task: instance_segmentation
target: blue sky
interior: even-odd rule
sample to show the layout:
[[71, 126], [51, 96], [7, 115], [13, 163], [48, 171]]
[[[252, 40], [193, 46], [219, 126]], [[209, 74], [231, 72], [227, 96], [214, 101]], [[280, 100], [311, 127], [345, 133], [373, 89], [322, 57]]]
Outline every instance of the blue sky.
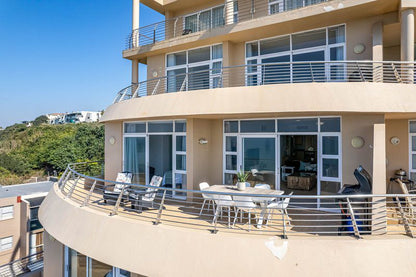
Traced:
[[[68, 112], [78, 110], [101, 110], [110, 105], [117, 91], [129, 84], [131, 80], [131, 62], [122, 58], [122, 51], [125, 46], [125, 40], [131, 29], [131, 20], [132, 0], [0, 0], [0, 126], [4, 127], [26, 120], [32, 120], [39, 115], [56, 112]], [[142, 5], [140, 12], [140, 26], [163, 20], [163, 16]], [[142, 65], [141, 72], [146, 68]]]

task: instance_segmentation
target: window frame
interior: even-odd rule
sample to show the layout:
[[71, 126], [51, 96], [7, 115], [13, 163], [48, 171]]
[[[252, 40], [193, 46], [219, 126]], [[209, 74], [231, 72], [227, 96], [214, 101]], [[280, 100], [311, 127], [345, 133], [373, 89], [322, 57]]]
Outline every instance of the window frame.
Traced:
[[[14, 218], [14, 205], [8, 205], [0, 207], [0, 221], [12, 219]], [[6, 210], [7, 208], [11, 208], [11, 212], [5, 212], [5, 208]], [[11, 216], [4, 216], [8, 214], [11, 214]]]

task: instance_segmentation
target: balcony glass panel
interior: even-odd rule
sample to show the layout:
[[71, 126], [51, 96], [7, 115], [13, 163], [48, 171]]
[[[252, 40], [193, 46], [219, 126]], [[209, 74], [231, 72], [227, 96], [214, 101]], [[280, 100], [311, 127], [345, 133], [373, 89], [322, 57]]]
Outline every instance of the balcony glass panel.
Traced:
[[410, 133], [416, 133], [416, 121], [410, 121], [409, 125], [409, 129]]
[[195, 15], [192, 15], [185, 17], [185, 30], [192, 32], [197, 32], [198, 30], [198, 14], [193, 14]]
[[328, 28], [328, 44], [343, 43], [345, 42], [345, 26], [340, 26], [336, 27]]
[[266, 133], [275, 132], [275, 120], [245, 120], [240, 122], [241, 130], [242, 133]]
[[186, 68], [182, 68], [180, 69], [172, 70], [168, 70], [167, 73], [167, 92], [176, 92], [181, 90], [182, 86], [184, 83], [186, 72]]
[[183, 65], [186, 64], [186, 52], [181, 52], [179, 53], [175, 53], [167, 55], [167, 65], [168, 67], [171, 66]]
[[222, 44], [218, 44], [220, 45], [216, 45], [212, 46], [212, 59], [222, 59], [223, 57], [223, 51]]
[[261, 48], [260, 54], [262, 55], [276, 53], [287, 51], [290, 51], [290, 36], [284, 36], [286, 37], [281, 37], [277, 38], [264, 40], [260, 41], [260, 50]]
[[339, 176], [338, 163], [339, 163], [338, 159], [334, 159], [324, 158], [322, 160], [322, 176], [325, 177], [337, 178]]
[[176, 136], [176, 151], [186, 152], [186, 136]]
[[[297, 83], [306, 82], [321, 82], [326, 79], [325, 72], [325, 63], [311, 63], [305, 62], [307, 63], [301, 63], [293, 64], [293, 81]], [[325, 51], [316, 51], [314, 52], [310, 52], [299, 54], [293, 55], [293, 62], [308, 61], [325, 61]]]
[[337, 155], [339, 154], [338, 143], [338, 136], [323, 136], [322, 139], [322, 154], [325, 155]]
[[278, 119], [278, 132], [317, 132], [318, 130], [318, 120], [315, 118], [305, 118], [303, 119]]
[[264, 59], [262, 61], [262, 63], [280, 63], [289, 62], [286, 64], [276, 64], [266, 65], [262, 66], [262, 70], [263, 84], [269, 84], [286, 83], [290, 83], [290, 77], [291, 73], [290, 66], [289, 61], [290, 63], [290, 56], [282, 56], [278, 57]]
[[192, 63], [205, 61], [209, 61], [210, 59], [210, 47], [203, 47], [205, 48], [200, 48], [188, 51], [188, 63]]
[[189, 71], [188, 80], [188, 90], [208, 89], [210, 84], [210, 78], [209, 65], [202, 65], [204, 66], [200, 66], [189, 68], [188, 73]]
[[321, 118], [320, 121], [320, 131], [323, 132], [339, 132], [341, 131], [341, 127], [340, 118]]
[[246, 46], [246, 57], [250, 57], [257, 56], [258, 54], [258, 42], [254, 42], [250, 43], [247, 43]]
[[212, 11], [212, 28], [217, 28], [215, 27], [223, 26], [225, 25], [224, 12], [224, 6], [219, 6], [221, 7], [213, 8]]
[[186, 122], [179, 121], [175, 121], [175, 132], [186, 132]]
[[296, 34], [292, 35], [292, 49], [294, 50], [307, 48], [326, 45], [326, 29], [319, 29], [321, 30], [317, 30]]
[[227, 133], [237, 133], [239, 132], [238, 127], [238, 121], [225, 121], [224, 124], [224, 132]]

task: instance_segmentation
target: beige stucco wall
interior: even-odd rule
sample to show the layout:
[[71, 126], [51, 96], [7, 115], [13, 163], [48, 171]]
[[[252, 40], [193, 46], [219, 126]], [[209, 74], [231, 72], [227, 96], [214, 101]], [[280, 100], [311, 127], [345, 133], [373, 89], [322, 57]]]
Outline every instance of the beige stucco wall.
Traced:
[[[11, 250], [0, 251], [0, 265], [20, 258], [25, 256], [26, 243], [26, 239], [24, 236], [22, 237], [21, 229], [25, 229], [24, 230], [23, 234], [26, 235], [26, 229], [24, 225], [22, 227], [21, 213], [25, 214], [25, 211], [22, 211], [21, 205], [17, 201], [17, 197], [11, 197], [7, 198], [0, 198], [0, 207], [13, 205], [14, 209], [14, 215], [12, 219], [0, 220], [0, 238], [4, 238], [6, 237], [13, 236], [13, 245]], [[24, 219], [27, 220], [26, 216]]]
[[[104, 176], [106, 180], [115, 180], [118, 172], [121, 172], [123, 168], [122, 162], [123, 156], [123, 134], [122, 136], [123, 128], [123, 124], [120, 122], [115, 122], [113, 123], [106, 123], [105, 126], [105, 176]], [[115, 140], [115, 144], [110, 144], [109, 141], [112, 136]]]
[[[247, 234], [237, 234], [222, 232], [214, 235], [206, 231], [190, 228], [174, 227], [164, 223], [155, 226], [148, 222], [117, 216], [112, 216], [86, 207], [82, 208], [70, 200], [64, 200], [56, 185], [44, 201], [39, 212], [41, 222], [47, 231], [59, 241], [78, 251], [104, 263], [148, 276], [270, 276], [277, 274], [287, 276], [398, 276], [414, 276], [416, 272], [416, 240], [405, 237], [385, 236], [374, 237], [358, 240], [351, 237], [289, 237], [286, 247], [287, 251], [280, 260], [266, 247], [265, 243], [270, 242], [278, 249], [283, 246], [284, 241], [275, 236], [266, 237]], [[53, 252], [55, 256], [45, 256], [46, 269], [51, 262], [58, 268], [60, 264], [60, 245], [56, 245]], [[58, 271], [52, 275], [45, 276], [60, 276]], [[113, 238], [117, 233], [117, 239]]]
[[[356, 184], [357, 182], [353, 174], [355, 168], [356, 168], [361, 164], [371, 175], [373, 171], [373, 125], [377, 123], [384, 123], [384, 115], [349, 115], [347, 114], [342, 116], [342, 148], [343, 164], [342, 168], [343, 176], [343, 184]], [[354, 136], [359, 136], [363, 138], [365, 142], [364, 146], [360, 149], [352, 148], [351, 141]]]
[[[394, 177], [394, 172], [400, 168], [406, 170], [407, 173], [409, 173], [409, 144], [408, 123], [408, 119], [398, 119], [396, 120], [386, 120], [386, 141], [387, 163], [387, 168], [386, 177], [388, 182], [391, 177]], [[398, 186], [393, 183], [391, 189], [392, 189], [391, 193], [402, 193]], [[389, 140], [393, 137], [397, 137], [400, 139], [400, 143], [396, 145], [391, 144]]]
[[64, 246], [51, 235], [45, 231], [43, 240], [44, 242], [44, 271], [43, 276], [48, 277], [56, 277], [63, 276], [64, 264]]

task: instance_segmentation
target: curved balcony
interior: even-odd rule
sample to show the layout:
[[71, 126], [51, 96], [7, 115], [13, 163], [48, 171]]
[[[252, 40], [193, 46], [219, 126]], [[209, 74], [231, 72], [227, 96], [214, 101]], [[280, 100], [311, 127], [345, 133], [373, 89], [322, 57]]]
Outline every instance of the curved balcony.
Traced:
[[[414, 246], [413, 240], [405, 239], [404, 233], [410, 236], [415, 232], [414, 216], [407, 200], [415, 195], [386, 195], [328, 196], [278, 195], [278, 199], [290, 199], [286, 212], [280, 208], [262, 209], [258, 203], [251, 211], [235, 218], [235, 207], [242, 206], [250, 199], [257, 202], [270, 201], [270, 194], [186, 190], [117, 182], [89, 176], [101, 175], [101, 163], [70, 164], [62, 177], [43, 202], [39, 212], [40, 219], [47, 232], [63, 244], [102, 262], [148, 276], [160, 275], [167, 276], [195, 276], [202, 272], [223, 276], [232, 268], [238, 268], [242, 276], [267, 275], [278, 270], [290, 273], [302, 254], [307, 255], [302, 260], [301, 276], [322, 259], [321, 255], [311, 255], [317, 251], [334, 254], [327, 257], [329, 263], [340, 266], [346, 257], [360, 255], [373, 257], [375, 252], [383, 254], [377, 259], [390, 267], [388, 253], [403, 253], [404, 260], [411, 257]], [[232, 197], [233, 203], [229, 214], [226, 208], [215, 217], [211, 206], [202, 208], [204, 195], [218, 199], [225, 196]], [[145, 194], [156, 193], [152, 204], [132, 200], [132, 193], [138, 194], [142, 190]], [[120, 194], [104, 200], [104, 190], [115, 184], [121, 186]], [[358, 241], [352, 240], [352, 236], [362, 237], [365, 247]], [[172, 198], [173, 193], [177, 195], [187, 195], [186, 199]], [[290, 246], [278, 236], [289, 237]], [[371, 271], [373, 262], [362, 266]], [[319, 199], [321, 208], [315, 205]], [[244, 200], [235, 196], [249, 197]], [[267, 265], [259, 268], [258, 263]], [[380, 241], [390, 237], [395, 239]]]
[[127, 38], [125, 50], [133, 49], [141, 46], [153, 44], [170, 39], [180, 37], [184, 37], [193, 33], [204, 31], [208, 31], [219, 28], [254, 19], [272, 15], [330, 1], [331, 0], [295, 0], [275, 1], [267, 6], [267, 2], [257, 0], [249, 1], [238, 1], [234, 0], [225, 2], [225, 4], [201, 11], [188, 15], [171, 18], [166, 20], [141, 27], [132, 31]]
[[277, 84], [318, 83], [351, 83], [364, 82], [410, 84], [414, 84], [414, 74], [415, 62], [382, 61], [384, 62], [367, 61], [333, 61], [329, 62], [317, 61], [311, 61], [309, 62], [288, 62], [255, 64], [225, 67], [214, 69], [196, 71], [188, 73], [165, 76], [144, 81], [124, 88], [117, 93], [114, 103], [135, 98], [165, 93], [223, 88], [236, 87], [248, 87]]

